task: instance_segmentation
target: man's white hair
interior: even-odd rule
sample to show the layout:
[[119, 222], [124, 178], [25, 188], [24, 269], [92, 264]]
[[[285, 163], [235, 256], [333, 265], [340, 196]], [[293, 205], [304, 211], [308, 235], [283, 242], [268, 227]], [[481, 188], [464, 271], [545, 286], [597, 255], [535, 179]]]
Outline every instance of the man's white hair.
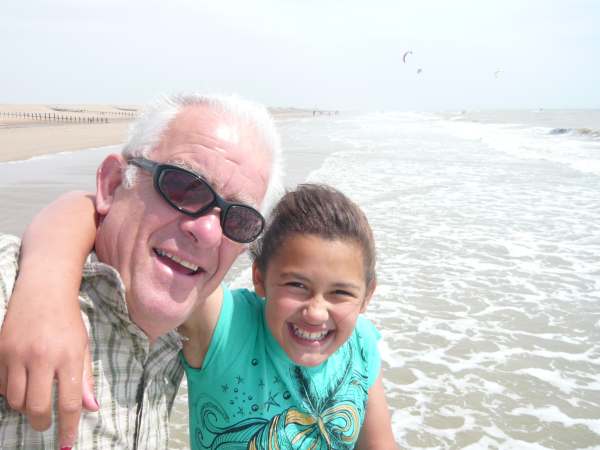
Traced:
[[[195, 94], [181, 94], [163, 97], [147, 107], [139, 118], [130, 127], [128, 139], [122, 150], [122, 154], [125, 159], [136, 157], [144, 157], [149, 158], [152, 151], [158, 145], [169, 125], [185, 107], [197, 105], [207, 106], [216, 112], [222, 113], [236, 119], [241, 126], [252, 128], [266, 147], [249, 146], [246, 150], [250, 152], [265, 151], [270, 157], [271, 163], [270, 176], [264, 198], [260, 205], [261, 211], [266, 217], [283, 192], [283, 172], [281, 158], [281, 147], [280, 138], [271, 115], [265, 107], [256, 103], [243, 99], [235, 95], [221, 95], [215, 94], [205, 95]], [[138, 168], [130, 164], [125, 173], [123, 185], [128, 188], [134, 184]]]

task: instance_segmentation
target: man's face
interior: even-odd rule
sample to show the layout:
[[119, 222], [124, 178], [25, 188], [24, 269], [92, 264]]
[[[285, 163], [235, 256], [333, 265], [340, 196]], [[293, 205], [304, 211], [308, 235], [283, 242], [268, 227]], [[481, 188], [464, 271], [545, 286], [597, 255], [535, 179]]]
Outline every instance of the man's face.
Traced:
[[[202, 301], [217, 287], [236, 258], [244, 249], [244, 245], [231, 241], [222, 234], [218, 208], [198, 218], [183, 215], [167, 204], [153, 186], [151, 173], [140, 170], [135, 185], [130, 190], [119, 186], [108, 200], [109, 207], [99, 229], [96, 249], [101, 260], [115, 267], [119, 272], [126, 287], [128, 308], [131, 319], [152, 339], [174, 329], [184, 321], [198, 301]], [[270, 157], [263, 151], [253, 151], [259, 146], [264, 146], [254, 131], [242, 126], [233, 118], [200, 106], [192, 106], [184, 109], [170, 125], [158, 146], [152, 152], [150, 157], [153, 161], [181, 165], [203, 176], [219, 194], [227, 200], [246, 203], [258, 207], [266, 191], [270, 167]], [[191, 265], [200, 267], [194, 272], [190, 272]]]

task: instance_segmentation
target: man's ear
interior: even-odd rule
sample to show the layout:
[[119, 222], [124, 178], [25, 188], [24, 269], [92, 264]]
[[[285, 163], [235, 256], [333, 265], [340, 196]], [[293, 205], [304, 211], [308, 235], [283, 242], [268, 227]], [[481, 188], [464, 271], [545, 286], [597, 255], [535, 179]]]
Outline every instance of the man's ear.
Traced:
[[375, 290], [376, 286], [376, 280], [374, 279], [368, 284], [366, 292], [365, 297], [362, 304], [360, 312], [363, 313], [365, 312], [367, 307], [370, 302]]
[[254, 289], [257, 295], [264, 298], [266, 297], [266, 293], [264, 281], [264, 277], [261, 271], [260, 271], [256, 262], [253, 262], [252, 267], [252, 278], [254, 286]]
[[126, 163], [123, 157], [117, 154], [111, 154], [104, 159], [97, 171], [96, 180], [97, 184], [96, 203], [97, 212], [101, 215], [106, 215], [111, 207], [116, 189], [121, 185]]

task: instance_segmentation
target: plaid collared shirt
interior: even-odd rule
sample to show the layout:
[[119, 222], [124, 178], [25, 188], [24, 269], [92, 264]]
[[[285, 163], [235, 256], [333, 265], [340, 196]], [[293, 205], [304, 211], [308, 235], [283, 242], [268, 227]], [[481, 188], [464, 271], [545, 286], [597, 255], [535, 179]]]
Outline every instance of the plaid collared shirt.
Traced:
[[[104, 450], [113, 449], [168, 449], [169, 420], [173, 402], [183, 375], [183, 370], [177, 357], [181, 344], [181, 337], [174, 331], [160, 338], [151, 348], [145, 334], [129, 319], [125, 299], [125, 291], [121, 279], [115, 269], [98, 261], [92, 253], [86, 263], [80, 291], [80, 304], [89, 335], [95, 381], [95, 394], [101, 408], [97, 413], [82, 413], [78, 437], [74, 449]], [[0, 449], [58, 449], [56, 409], [53, 413], [52, 427], [44, 432], [37, 432], [30, 427], [25, 417], [9, 408], [4, 398], [0, 396]], [[17, 275], [20, 240], [13, 236], [0, 235], [0, 322], [3, 321], [10, 295]]]

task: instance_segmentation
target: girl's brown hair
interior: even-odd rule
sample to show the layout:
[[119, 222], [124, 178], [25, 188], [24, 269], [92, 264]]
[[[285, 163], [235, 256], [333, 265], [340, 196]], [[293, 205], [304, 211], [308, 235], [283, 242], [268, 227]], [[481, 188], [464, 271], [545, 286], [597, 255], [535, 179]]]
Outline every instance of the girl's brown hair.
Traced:
[[341, 192], [332, 187], [322, 184], [301, 184], [295, 189], [287, 192], [275, 206], [263, 235], [251, 248], [251, 255], [261, 272], [265, 274], [269, 262], [287, 237], [294, 234], [314, 235], [324, 239], [350, 241], [354, 242], [359, 245], [362, 251], [366, 286], [370, 286], [375, 280], [375, 262], [376, 256], [373, 235], [366, 216], [360, 208]]

